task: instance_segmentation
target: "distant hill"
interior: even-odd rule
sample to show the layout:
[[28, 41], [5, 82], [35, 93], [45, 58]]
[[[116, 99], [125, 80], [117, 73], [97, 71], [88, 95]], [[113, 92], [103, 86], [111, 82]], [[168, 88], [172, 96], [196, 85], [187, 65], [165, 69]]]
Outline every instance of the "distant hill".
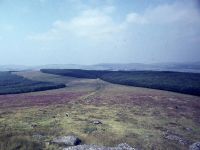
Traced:
[[94, 70], [103, 70], [120, 71], [118, 70], [125, 71], [132, 71], [139, 70], [139, 71], [143, 70], [162, 71], [170, 71], [187, 72], [191, 72], [200, 73], [200, 62], [191, 62], [189, 63], [155, 63], [151, 64], [133, 63], [122, 64], [114, 63], [105, 63], [92, 65], [88, 65], [68, 64], [53, 64], [38, 66], [30, 66], [32, 67], [26, 66], [14, 65], [0, 66], [0, 71], [12, 71], [31, 70], [50, 69], [75, 69]]
[[0, 71], [20, 71], [30, 69], [30, 67], [22, 65], [0, 65]]
[[[171, 71], [188, 72], [200, 72], [200, 62], [195, 62], [197, 63], [163, 63], [145, 64], [138, 63], [122, 64], [99, 64], [91, 66], [90, 67], [89, 69], [96, 70], [110, 70], [115, 71], [124, 70], [128, 71], [141, 70], [145, 70], [162, 71]], [[81, 67], [80, 69], [82, 69]]]

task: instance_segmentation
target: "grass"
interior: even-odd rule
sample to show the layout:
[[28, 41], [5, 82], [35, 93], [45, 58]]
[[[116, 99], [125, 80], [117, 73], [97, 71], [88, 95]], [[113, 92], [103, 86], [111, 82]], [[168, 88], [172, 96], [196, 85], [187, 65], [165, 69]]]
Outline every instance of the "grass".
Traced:
[[8, 135], [6, 139], [4, 135], [4, 137], [0, 137], [1, 140], [0, 145], [0, 149], [2, 150], [6, 149], [11, 150], [19, 150], [17, 149], [24, 150], [28, 150], [26, 149], [33, 150], [42, 150], [44, 146], [43, 143], [41, 143], [37, 141], [34, 141], [30, 138], [32, 137], [26, 136], [20, 136], [22, 135], [14, 136], [10, 136]]
[[[0, 145], [2, 150], [10, 150], [19, 146], [18, 143], [21, 143], [21, 149], [26, 149], [28, 145], [29, 149], [59, 149], [54, 145], [48, 144], [52, 139], [58, 136], [73, 134], [78, 136], [85, 144], [93, 144], [109, 146], [116, 146], [117, 144], [125, 142], [134, 147], [144, 149], [149, 149], [162, 150], [166, 149], [173, 150], [180, 149], [187, 150], [190, 143], [200, 141], [200, 129], [198, 120], [199, 116], [199, 97], [179, 94], [168, 92], [110, 84], [100, 80], [74, 79], [66, 83], [72, 86], [63, 89], [15, 95], [14, 97], [19, 104], [15, 105], [9, 103], [4, 107], [0, 107]], [[182, 145], [176, 142], [165, 139], [164, 134], [169, 131], [189, 141], [188, 145]], [[53, 101], [57, 103], [46, 103], [46, 105], [25, 105], [21, 102], [29, 101], [33, 104], [44, 97], [54, 97]], [[93, 120], [100, 120], [103, 124], [95, 125], [90, 122]], [[69, 97], [67, 93], [73, 91], [79, 97]], [[0, 98], [0, 102], [4, 100], [8, 96]], [[185, 130], [189, 127], [192, 131]]]
[[[64, 106], [60, 107], [50, 106], [50, 108], [41, 109], [35, 108], [24, 109], [20, 110], [16, 110], [16, 112], [2, 116], [6, 119], [1, 119], [0, 133], [18, 133], [20, 137], [25, 133], [29, 133], [29, 138], [26, 140], [30, 140], [34, 134], [41, 134], [45, 136], [43, 143], [46, 141], [50, 141], [53, 137], [57, 136], [62, 135], [74, 134], [78, 136], [82, 139], [84, 143], [90, 144], [94, 144], [110, 146], [114, 146], [122, 142], [126, 142], [130, 145], [140, 147], [144, 149], [149, 149], [156, 146], [156, 149], [164, 149], [164, 147], [174, 149], [182, 146], [172, 143], [167, 143], [167, 145], [163, 145], [163, 142], [167, 142], [162, 137], [164, 132], [158, 129], [158, 127], [166, 127], [166, 129], [173, 130], [167, 125], [171, 122], [179, 122], [185, 126], [190, 126], [195, 132], [195, 134], [185, 134], [185, 131], [177, 126], [173, 129], [180, 134], [185, 136], [194, 138], [194, 140], [199, 140], [199, 135], [200, 131], [198, 126], [191, 120], [186, 118], [163, 118], [160, 116], [152, 116], [151, 113], [152, 109], [144, 111], [145, 114], [141, 115], [130, 113], [139, 111], [139, 107], [133, 107], [129, 110], [115, 106], [100, 106], [91, 105], [73, 104], [73, 106]], [[90, 120], [98, 119], [102, 121], [104, 124], [97, 125], [91, 124]], [[38, 125], [34, 128], [30, 125], [36, 124]], [[69, 117], [66, 116], [65, 113], [69, 113]], [[3, 125], [6, 125], [6, 128], [3, 128]], [[7, 140], [12, 142], [12, 139]], [[146, 111], [149, 113], [145, 113]], [[1, 143], [2, 146], [2, 140]]]

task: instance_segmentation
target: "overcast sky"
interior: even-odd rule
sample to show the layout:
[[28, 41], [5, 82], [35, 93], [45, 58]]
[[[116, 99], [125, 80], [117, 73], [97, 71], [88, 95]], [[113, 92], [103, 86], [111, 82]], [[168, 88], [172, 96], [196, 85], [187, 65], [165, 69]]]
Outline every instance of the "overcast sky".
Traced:
[[135, 62], [140, 63], [169, 62], [183, 62], [200, 61], [200, 5], [197, 0], [0, 0], [0, 65], [11, 64], [31, 65], [52, 64], [86, 64], [109, 63], [131, 63]]

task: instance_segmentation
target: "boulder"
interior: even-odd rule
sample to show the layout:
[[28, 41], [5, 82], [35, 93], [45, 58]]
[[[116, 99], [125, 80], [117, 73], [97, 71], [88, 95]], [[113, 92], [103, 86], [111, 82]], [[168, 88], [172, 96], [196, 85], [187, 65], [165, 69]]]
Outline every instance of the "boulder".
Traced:
[[62, 149], [65, 150], [112, 150], [107, 148], [106, 147], [94, 145], [77, 145], [79, 146], [74, 146]]
[[200, 150], [200, 142], [195, 142], [197, 143], [192, 143], [194, 144], [190, 145], [189, 150]]
[[120, 144], [116, 147], [108, 147], [93, 145], [82, 145], [74, 146], [62, 149], [65, 150], [135, 150], [135, 149], [131, 147], [127, 144], [125, 143], [121, 143], [123, 144]]
[[96, 125], [102, 124], [102, 122], [98, 120], [94, 120], [90, 122], [93, 124]]
[[193, 130], [194, 129], [188, 127], [184, 129], [188, 130], [186, 131], [192, 132]]
[[31, 137], [34, 137], [32, 138], [38, 141], [42, 141], [41, 140], [45, 139], [45, 136], [44, 136], [40, 134], [35, 134]]
[[36, 128], [38, 126], [36, 125], [38, 124], [35, 123], [31, 124], [32, 129], [33, 128]]
[[118, 145], [118, 149], [119, 148], [122, 150], [133, 150], [133, 148], [126, 143], [122, 143]]
[[166, 139], [177, 142], [180, 144], [185, 145], [187, 144], [187, 141], [177, 135], [173, 134], [169, 134], [165, 136], [165, 140]]
[[75, 146], [80, 144], [81, 142], [81, 141], [78, 137], [71, 135], [70, 136], [66, 136], [58, 137], [54, 139], [53, 140], [51, 143], [56, 144], [62, 146]]

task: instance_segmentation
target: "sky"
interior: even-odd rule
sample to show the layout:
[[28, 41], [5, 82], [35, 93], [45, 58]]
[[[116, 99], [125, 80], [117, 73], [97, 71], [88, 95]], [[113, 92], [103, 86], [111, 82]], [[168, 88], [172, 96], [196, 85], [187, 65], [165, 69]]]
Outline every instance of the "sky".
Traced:
[[87, 64], [110, 63], [148, 63], [171, 62], [191, 62], [200, 61], [200, 0], [110, 0], [0, 0], [0, 65], [6, 65], [10, 64], [21, 65], [67, 64]]

